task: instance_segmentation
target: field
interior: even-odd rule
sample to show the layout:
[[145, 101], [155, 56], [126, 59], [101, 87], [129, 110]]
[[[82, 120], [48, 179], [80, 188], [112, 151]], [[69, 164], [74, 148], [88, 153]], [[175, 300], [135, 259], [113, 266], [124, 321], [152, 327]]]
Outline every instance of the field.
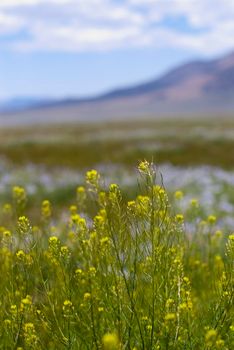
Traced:
[[194, 121], [144, 121], [97, 124], [61, 125], [0, 129], [0, 205], [1, 273], [4, 277], [1, 282], [0, 349], [102, 349], [106, 350], [195, 349], [234, 349], [233, 301], [234, 291], [233, 271], [234, 257], [234, 152], [234, 120], [205, 119]]
[[218, 166], [228, 169], [233, 169], [234, 155], [230, 151], [234, 144], [234, 120], [226, 119], [205, 119], [195, 122], [191, 120], [185, 121], [176, 120], [154, 121], [135, 121], [128, 122], [87, 124], [39, 126], [4, 129], [0, 130], [1, 143], [0, 148], [0, 154], [16, 164], [35, 163], [50, 166], [60, 165], [65, 167], [80, 168], [87, 168], [102, 164], [123, 164], [127, 166], [134, 166], [139, 159], [152, 157], [156, 163], [170, 163], [176, 165], [207, 165]]

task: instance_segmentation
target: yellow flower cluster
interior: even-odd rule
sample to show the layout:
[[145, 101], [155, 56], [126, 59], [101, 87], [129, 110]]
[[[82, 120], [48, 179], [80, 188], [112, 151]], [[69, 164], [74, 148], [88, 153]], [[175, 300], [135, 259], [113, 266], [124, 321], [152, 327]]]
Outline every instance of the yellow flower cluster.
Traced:
[[153, 164], [144, 161], [139, 164], [140, 184], [138, 193], [124, 193], [116, 183], [105, 186], [96, 170], [87, 171], [85, 185], [77, 188], [66, 209], [55, 205], [53, 199], [43, 201], [37, 212], [26, 207], [27, 198], [25, 189], [14, 187], [12, 201], [1, 208], [0, 216], [0, 271], [2, 278], [0, 287], [1, 299], [0, 332], [1, 336], [0, 347], [4, 349], [32, 350], [53, 349], [78, 349], [129, 350], [152, 349], [158, 350], [171, 349], [234, 349], [233, 292], [234, 233], [226, 234], [226, 229], [221, 230], [217, 217], [203, 212], [198, 200], [192, 199], [184, 209], [186, 200], [182, 191], [167, 195], [166, 189], [160, 184]]

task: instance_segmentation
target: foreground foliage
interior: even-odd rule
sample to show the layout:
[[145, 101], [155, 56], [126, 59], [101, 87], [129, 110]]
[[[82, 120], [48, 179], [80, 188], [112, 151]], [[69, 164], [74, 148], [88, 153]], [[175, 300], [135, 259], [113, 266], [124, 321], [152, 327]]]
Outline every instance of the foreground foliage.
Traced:
[[[107, 190], [101, 183], [99, 175], [94, 169], [86, 174], [86, 187], [77, 187], [77, 203], [70, 207], [69, 213], [58, 222], [53, 220], [51, 203], [46, 200], [42, 202], [40, 218], [37, 223], [32, 223], [25, 213], [26, 193], [22, 187], [13, 187], [13, 204], [4, 204], [1, 217], [1, 280], [0, 349], [103, 349], [107, 350], [128, 349], [234, 349], [233, 303], [234, 287], [233, 281], [234, 235], [225, 236], [221, 231], [217, 231], [215, 226], [216, 218], [210, 214], [206, 221], [200, 221], [198, 204], [194, 199], [187, 213], [189, 222], [197, 222], [197, 231], [192, 235], [187, 234], [185, 217], [170, 207], [165, 189], [157, 184], [154, 166], [142, 161], [139, 166], [141, 176], [139, 182], [140, 193], [135, 200], [126, 202], [118, 186], [112, 183]], [[175, 197], [179, 200], [183, 193], [177, 190]]]

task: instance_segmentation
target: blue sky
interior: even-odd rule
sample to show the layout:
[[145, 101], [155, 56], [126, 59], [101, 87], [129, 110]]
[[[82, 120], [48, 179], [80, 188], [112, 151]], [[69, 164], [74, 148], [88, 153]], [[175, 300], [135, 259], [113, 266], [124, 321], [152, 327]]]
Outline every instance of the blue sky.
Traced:
[[208, 58], [224, 54], [234, 49], [234, 0], [0, 0], [0, 100], [20, 96], [58, 97], [91, 95], [117, 87], [144, 81], [158, 76], [170, 68], [188, 60], [202, 58]]

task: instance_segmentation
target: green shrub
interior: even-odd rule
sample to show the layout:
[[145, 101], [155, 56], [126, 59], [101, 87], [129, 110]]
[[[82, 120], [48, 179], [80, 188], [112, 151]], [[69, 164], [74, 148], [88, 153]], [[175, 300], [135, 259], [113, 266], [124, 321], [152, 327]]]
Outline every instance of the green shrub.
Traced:
[[[146, 349], [234, 349], [233, 298], [234, 288], [233, 279], [234, 235], [230, 235], [226, 242], [225, 254], [222, 249], [225, 238], [215, 227], [216, 218], [212, 216], [198, 224], [197, 233], [190, 237], [186, 232], [186, 217], [171, 208], [165, 189], [158, 185], [154, 166], [146, 162], [141, 162], [139, 166], [140, 178], [139, 184], [140, 192], [133, 201], [126, 202], [117, 184], [111, 184], [108, 189], [102, 186], [99, 174], [94, 169], [86, 173], [86, 187], [77, 188], [77, 203], [71, 206], [66, 216], [58, 222], [54, 222], [52, 204], [47, 200], [43, 201], [40, 211], [40, 219], [38, 223], [31, 223], [25, 212], [26, 192], [18, 186], [13, 189], [13, 202], [4, 206], [2, 211], [0, 232], [1, 236], [0, 257], [1, 287], [0, 340], [0, 349], [102, 349], [107, 350], [124, 349], [135, 350]], [[197, 203], [193, 202], [194, 212], [197, 216]], [[177, 190], [175, 196], [179, 198], [183, 195]]]

